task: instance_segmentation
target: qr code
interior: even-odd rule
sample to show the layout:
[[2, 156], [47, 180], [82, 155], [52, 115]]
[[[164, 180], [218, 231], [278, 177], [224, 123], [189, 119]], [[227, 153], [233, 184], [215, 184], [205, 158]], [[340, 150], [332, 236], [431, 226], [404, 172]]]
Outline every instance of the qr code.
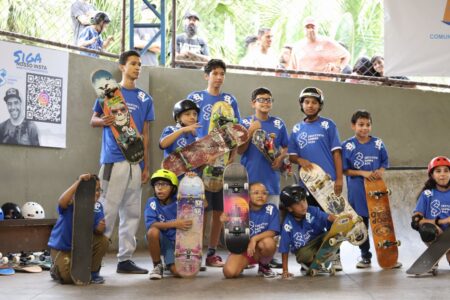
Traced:
[[48, 76], [39, 74], [27, 73], [26, 78], [26, 119], [41, 122], [61, 124], [62, 114], [62, 103], [63, 83], [63, 79], [59, 77]]

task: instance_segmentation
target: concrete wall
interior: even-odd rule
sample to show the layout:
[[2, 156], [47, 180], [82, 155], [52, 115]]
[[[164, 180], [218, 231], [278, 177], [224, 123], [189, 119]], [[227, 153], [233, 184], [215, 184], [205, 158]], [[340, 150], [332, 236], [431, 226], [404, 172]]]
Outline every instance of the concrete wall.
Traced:
[[[430, 158], [438, 154], [449, 155], [448, 135], [450, 106], [449, 94], [417, 90], [328, 82], [255, 76], [244, 74], [234, 74], [229, 72], [223, 89], [234, 94], [238, 99], [242, 116], [251, 114], [249, 99], [252, 90], [259, 86], [269, 87], [273, 92], [275, 102], [272, 114], [283, 117], [289, 129], [302, 118], [297, 100], [299, 92], [305, 87], [313, 85], [323, 89], [325, 96], [325, 106], [322, 114], [333, 119], [337, 123], [342, 140], [352, 135], [349, 119], [352, 113], [359, 108], [365, 108], [372, 113], [374, 121], [373, 134], [383, 138], [390, 154], [392, 166], [425, 166]], [[55, 205], [59, 195], [83, 172], [97, 172], [101, 138], [101, 130], [89, 127], [95, 95], [90, 85], [90, 75], [93, 70], [100, 68], [111, 70], [117, 79], [121, 78], [115, 62], [94, 59], [70, 53], [67, 134], [67, 149], [38, 148], [4, 145], [0, 145], [0, 203], [11, 201], [21, 205], [27, 201], [36, 201], [43, 205], [46, 211], [47, 217], [56, 217]], [[158, 147], [158, 142], [162, 129], [172, 123], [172, 105], [193, 90], [205, 89], [206, 85], [202, 71], [145, 67], [138, 82], [139, 86], [149, 91], [155, 100], [156, 121], [151, 126], [150, 166], [152, 172], [159, 167], [163, 152]], [[393, 181], [396, 189], [410, 192], [410, 186], [404, 184], [409, 181], [399, 172]], [[143, 192], [143, 205], [150, 193], [150, 189], [146, 185]], [[142, 225], [138, 233], [141, 247], [144, 230]], [[420, 171], [408, 176], [419, 177], [424, 174]]]

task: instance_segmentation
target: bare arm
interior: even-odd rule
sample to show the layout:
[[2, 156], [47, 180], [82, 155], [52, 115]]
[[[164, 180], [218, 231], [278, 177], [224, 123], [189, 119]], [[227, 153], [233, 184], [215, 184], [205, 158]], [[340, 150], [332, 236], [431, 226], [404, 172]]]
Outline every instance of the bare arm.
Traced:
[[111, 115], [107, 116], [98, 114], [100, 113], [94, 112], [92, 116], [90, 121], [90, 125], [93, 127], [100, 127], [109, 126], [113, 124], [115, 119], [114, 116]]
[[79, 176], [79, 177], [67, 190], [63, 192], [59, 198], [58, 202], [60, 207], [63, 209], [67, 209], [67, 207], [72, 203], [75, 194], [79, 185], [79, 184], [82, 180], [86, 181], [90, 179], [91, 178], [91, 174], [86, 173], [88, 174], [83, 174]]
[[334, 187], [334, 190], [335, 194], [339, 196], [342, 192], [343, 184], [343, 172], [342, 159], [341, 150], [336, 150], [332, 152], [335, 168], [336, 175], [336, 179]]
[[149, 121], [144, 121], [143, 132], [144, 153], [144, 165], [141, 176], [141, 182], [144, 184], [148, 182], [150, 178], [149, 169], [149, 154], [148, 150], [149, 134]]

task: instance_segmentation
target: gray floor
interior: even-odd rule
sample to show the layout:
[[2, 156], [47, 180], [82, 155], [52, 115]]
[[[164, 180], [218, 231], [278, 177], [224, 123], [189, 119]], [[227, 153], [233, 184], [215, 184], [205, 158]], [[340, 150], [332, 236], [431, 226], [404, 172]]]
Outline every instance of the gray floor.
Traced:
[[[292, 256], [289, 263], [290, 271], [296, 275], [292, 280], [272, 279], [267, 279], [257, 276], [256, 269], [246, 270], [241, 278], [230, 280], [224, 279], [221, 270], [217, 268], [208, 268], [207, 272], [202, 272], [194, 279], [181, 279], [168, 276], [159, 281], [150, 281], [147, 275], [125, 275], [115, 273], [115, 255], [111, 253], [105, 258], [102, 273], [106, 280], [106, 284], [83, 287], [67, 285], [60, 285], [51, 280], [47, 271], [37, 274], [17, 274], [13, 276], [0, 277], [0, 299], [96, 299], [101, 298], [108, 299], [136, 299], [157, 297], [161, 299], [171, 298], [186, 299], [237, 299], [296, 299], [300, 298], [325, 299], [331, 297], [338, 299], [448, 299], [450, 274], [449, 267], [445, 259], [441, 260], [439, 273], [437, 277], [427, 276], [419, 278], [407, 276], [405, 272], [416, 256], [409, 256], [407, 251], [400, 252], [400, 259], [404, 264], [403, 269], [393, 270], [383, 270], [378, 267], [375, 258], [371, 269], [359, 270], [355, 268], [355, 263], [358, 257], [359, 250], [345, 242], [341, 248], [344, 270], [335, 276], [321, 275], [313, 278], [302, 275]], [[149, 257], [145, 252], [138, 252], [134, 259], [139, 265], [151, 268], [151, 263]], [[226, 256], [225, 252], [221, 251], [222, 255]]]

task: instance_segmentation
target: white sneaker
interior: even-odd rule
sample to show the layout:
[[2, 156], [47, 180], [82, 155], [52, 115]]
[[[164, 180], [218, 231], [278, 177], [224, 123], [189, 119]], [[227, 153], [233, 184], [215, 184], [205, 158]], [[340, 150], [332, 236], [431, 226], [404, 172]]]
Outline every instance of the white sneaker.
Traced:
[[335, 271], [341, 271], [343, 270], [340, 258], [340, 254], [338, 254], [334, 257], [336, 258], [332, 261], [331, 262], [334, 267]]
[[149, 275], [149, 279], [152, 280], [159, 280], [163, 278], [163, 271], [164, 269], [162, 264], [161, 263], [157, 265], [156, 265]]

